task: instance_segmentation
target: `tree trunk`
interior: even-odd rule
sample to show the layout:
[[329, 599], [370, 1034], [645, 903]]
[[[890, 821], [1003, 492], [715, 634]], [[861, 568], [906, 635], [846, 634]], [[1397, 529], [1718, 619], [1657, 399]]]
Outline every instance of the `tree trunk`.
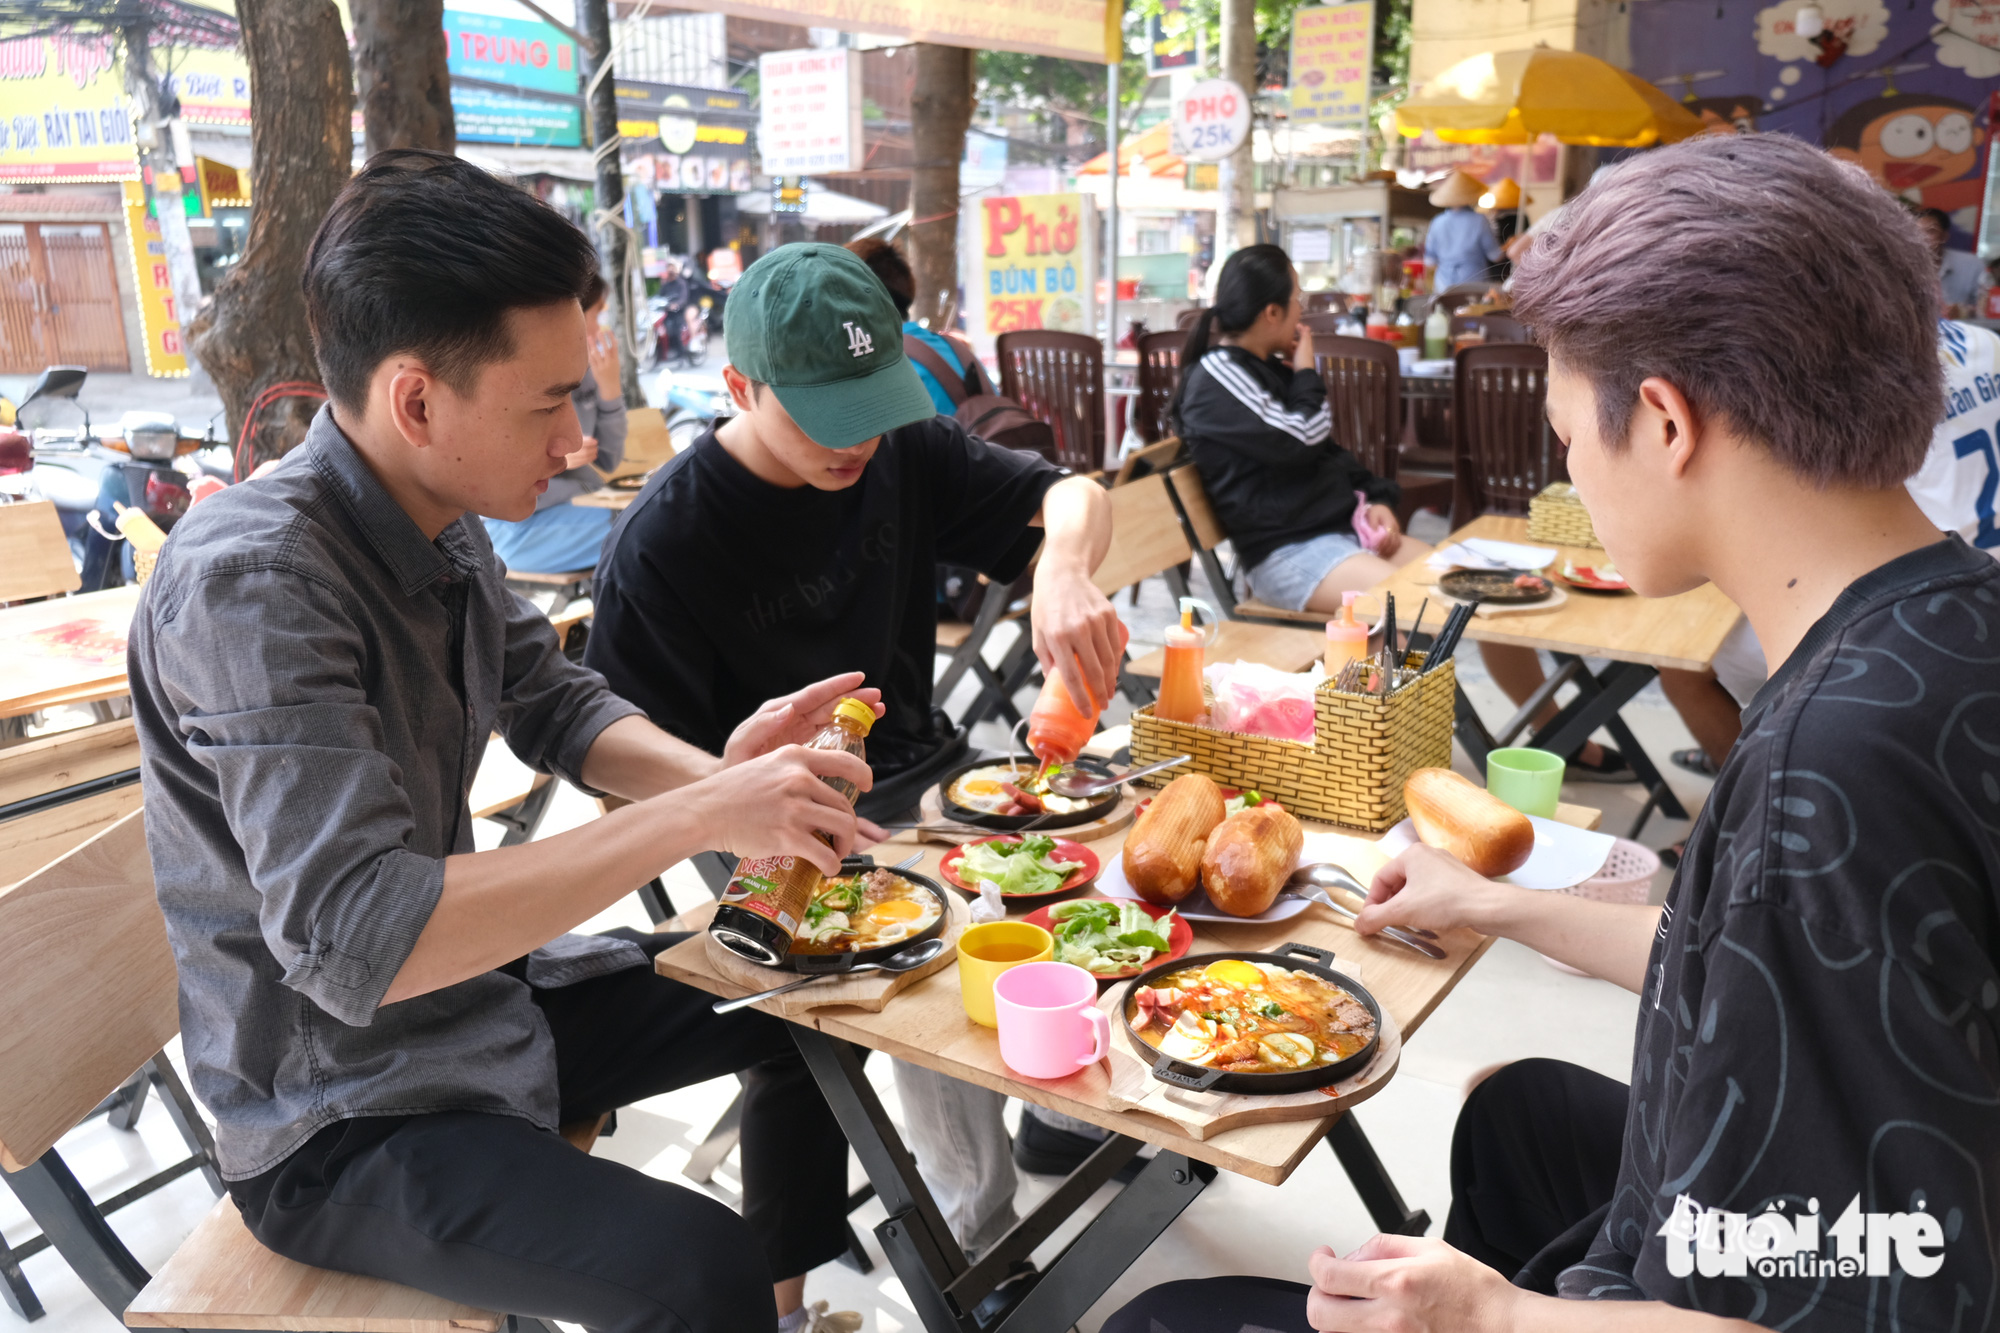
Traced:
[[916, 288], [911, 318], [939, 329], [948, 313], [955, 318], [959, 285], [957, 245], [960, 206], [959, 177], [967, 130], [974, 110], [975, 52], [969, 49], [924, 43], [917, 45], [911, 109], [914, 158], [908, 250]]
[[[1221, 164], [1219, 183], [1224, 197], [1218, 223], [1215, 262], [1220, 263], [1228, 253], [1256, 242], [1255, 179], [1252, 151], [1253, 134]], [[1255, 0], [1221, 0], [1221, 76], [1238, 84], [1250, 99], [1254, 111], [1257, 88], [1257, 44], [1255, 22]]]
[[608, 0], [578, 0], [577, 19], [589, 46], [582, 52], [587, 96], [586, 118], [590, 126], [596, 174], [594, 211], [588, 227], [598, 249], [600, 267], [609, 291], [607, 309], [617, 341], [623, 397], [628, 409], [645, 407], [636, 358], [637, 330], [632, 301], [631, 262], [636, 239], [624, 224], [624, 188], [620, 151], [621, 133], [616, 102], [615, 69], [599, 69], [613, 50], [614, 41]]
[[[351, 65], [340, 16], [332, 0], [236, 0], [252, 91], [252, 178], [254, 202], [243, 257], [216, 288], [213, 300], [187, 329], [192, 348], [213, 379], [225, 405], [231, 442], [241, 439], [246, 414], [260, 392], [285, 381], [319, 382], [300, 285], [305, 251], [324, 214], [349, 177], [351, 165]], [[291, 397], [257, 413], [249, 462], [279, 457], [301, 438], [319, 403]]]
[[365, 120], [365, 145], [367, 156], [392, 148], [422, 148], [455, 153], [455, 127], [447, 63], [448, 48], [443, 26], [443, 0], [353, 0], [354, 57], [359, 99]]

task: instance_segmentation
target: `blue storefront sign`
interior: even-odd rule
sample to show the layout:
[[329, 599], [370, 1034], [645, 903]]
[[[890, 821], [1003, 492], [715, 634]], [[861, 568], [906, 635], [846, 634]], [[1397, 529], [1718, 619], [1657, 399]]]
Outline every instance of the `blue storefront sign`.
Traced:
[[581, 104], [503, 93], [494, 90], [456, 86], [450, 90], [458, 140], [466, 142], [562, 147], [579, 147], [582, 142]]

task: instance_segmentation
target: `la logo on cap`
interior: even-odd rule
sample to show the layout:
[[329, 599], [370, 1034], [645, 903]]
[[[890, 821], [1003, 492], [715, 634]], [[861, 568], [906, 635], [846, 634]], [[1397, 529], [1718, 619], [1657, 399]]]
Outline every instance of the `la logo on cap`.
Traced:
[[852, 321], [842, 323], [848, 334], [848, 345], [853, 357], [860, 358], [872, 353], [872, 336], [864, 329], [858, 328]]

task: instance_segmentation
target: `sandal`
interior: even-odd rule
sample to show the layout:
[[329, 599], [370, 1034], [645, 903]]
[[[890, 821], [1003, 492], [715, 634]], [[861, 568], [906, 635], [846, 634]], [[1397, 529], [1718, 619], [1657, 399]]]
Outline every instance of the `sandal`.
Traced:
[[1670, 759], [1675, 766], [1699, 776], [1714, 778], [1719, 774], [1719, 766], [1715, 764], [1705, 750], [1699, 747], [1695, 747], [1671, 752]]
[[1685, 855], [1686, 841], [1682, 840], [1673, 844], [1669, 847], [1659, 849], [1658, 854], [1661, 864], [1670, 869], [1677, 869]]
[[1638, 781], [1638, 776], [1618, 750], [1601, 745], [1601, 758], [1594, 764], [1584, 764], [1579, 757], [1570, 758], [1566, 766], [1564, 782], [1630, 783]]

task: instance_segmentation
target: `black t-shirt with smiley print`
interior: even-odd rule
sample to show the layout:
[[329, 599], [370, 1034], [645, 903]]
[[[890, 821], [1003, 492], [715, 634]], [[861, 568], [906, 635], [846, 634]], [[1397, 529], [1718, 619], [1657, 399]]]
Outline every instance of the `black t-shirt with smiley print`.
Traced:
[[718, 754], [733, 728], [765, 701], [838, 673], [859, 670], [882, 692], [887, 712], [868, 738], [868, 759], [880, 778], [913, 768], [941, 746], [931, 720], [936, 624], [935, 566], [940, 562], [976, 568], [1001, 584], [1018, 577], [1040, 544], [1042, 529], [1027, 526], [1062, 471], [1037, 456], [988, 445], [943, 416], [890, 431], [855, 484], [837, 492], [773, 486], [750, 473], [708, 432], [657, 472], [617, 524], [606, 543], [593, 586], [595, 613], [585, 663], [604, 674], [614, 692], [643, 708], [656, 724], [702, 749]]
[[[1964, 1330], [2000, 1327], [2000, 891], [2000, 565], [1954, 536], [1886, 564], [1848, 587], [1756, 697], [1689, 842], [1651, 958], [1642, 999], [1618, 1192], [1587, 1259], [1562, 1273], [1557, 1288], [1569, 1298], [1652, 1299], [1792, 1330]], [[1814, 1267], [1704, 1274], [1659, 1231], [1683, 1196], [1699, 1207], [1755, 1218], [1776, 1204], [1788, 1220], [1818, 1212]], [[1913, 1276], [1888, 1244], [1875, 1273], [1829, 1274], [1817, 1261], [1839, 1256], [1841, 1216], [1857, 1196], [1859, 1215], [1930, 1214], [1936, 1241], [1913, 1252], [1936, 1272]]]

